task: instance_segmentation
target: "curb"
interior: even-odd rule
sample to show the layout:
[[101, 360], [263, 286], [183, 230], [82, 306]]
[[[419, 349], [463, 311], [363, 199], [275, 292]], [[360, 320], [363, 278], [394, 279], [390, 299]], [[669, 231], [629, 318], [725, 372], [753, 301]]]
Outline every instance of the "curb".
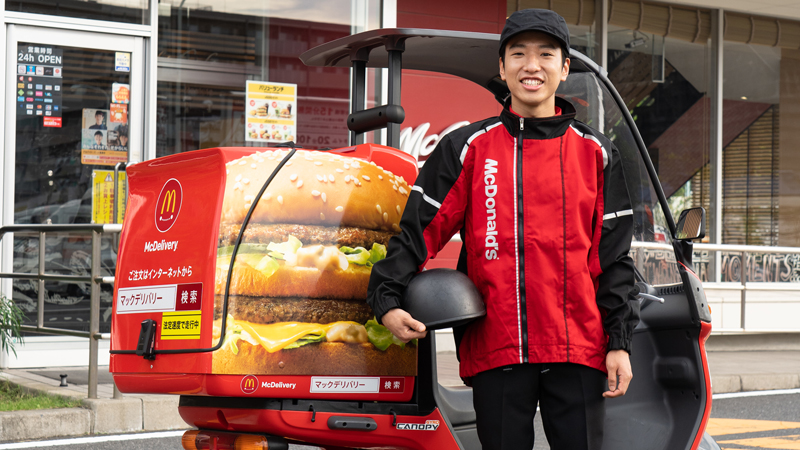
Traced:
[[179, 430], [190, 428], [182, 419], [178, 413], [179, 396], [171, 395], [127, 395], [121, 399], [87, 399], [85, 394], [34, 381], [6, 373], [0, 373], [0, 380], [5, 380], [30, 393], [41, 393], [81, 399], [82, 407], [54, 409], [0, 412], [0, 442], [44, 439], [58, 437], [72, 437], [81, 435]]
[[711, 377], [712, 387], [712, 394], [744, 392], [768, 390], [772, 390], [793, 389], [800, 388], [800, 375], [796, 374], [752, 374], [748, 375], [723, 375]]
[[78, 436], [89, 434], [92, 420], [90, 411], [82, 408], [69, 408], [65, 409], [59, 409], [24, 411], [0, 412], [0, 442], [9, 441], [19, 441], [49, 438], [59, 436]]

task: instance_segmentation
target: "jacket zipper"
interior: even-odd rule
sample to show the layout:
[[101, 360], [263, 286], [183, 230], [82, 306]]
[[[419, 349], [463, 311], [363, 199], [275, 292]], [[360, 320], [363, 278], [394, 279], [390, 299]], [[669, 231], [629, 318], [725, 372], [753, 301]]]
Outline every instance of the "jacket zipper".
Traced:
[[517, 199], [518, 241], [519, 265], [519, 286], [521, 323], [522, 333], [522, 359], [523, 363], [528, 363], [528, 338], [527, 315], [525, 287], [525, 272], [524, 268], [525, 264], [524, 251], [524, 228], [523, 224], [524, 220], [523, 183], [522, 169], [523, 155], [523, 142], [524, 118], [520, 117], [519, 121], [520, 127], [517, 142]]
[[566, 215], [566, 195], [564, 171], [563, 148], [563, 135], [560, 140], [559, 155], [560, 161], [562, 192], [562, 208], [563, 230], [563, 250], [564, 266], [563, 299], [563, 309], [567, 347], [566, 352], [567, 362], [570, 362], [569, 345], [569, 334], [567, 316], [567, 238]]

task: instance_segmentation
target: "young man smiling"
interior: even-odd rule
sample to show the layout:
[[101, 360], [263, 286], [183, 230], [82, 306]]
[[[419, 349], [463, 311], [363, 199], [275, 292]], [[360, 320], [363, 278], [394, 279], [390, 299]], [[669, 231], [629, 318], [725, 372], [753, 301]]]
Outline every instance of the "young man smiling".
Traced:
[[617, 149], [604, 135], [576, 120], [574, 106], [554, 94], [569, 74], [569, 32], [565, 20], [550, 10], [529, 9], [516, 12], [509, 17], [501, 35], [499, 70], [511, 93], [500, 116], [469, 125], [444, 137], [419, 174], [401, 222], [402, 233], [389, 242], [387, 258], [373, 267], [367, 298], [377, 317], [402, 341], [426, 336], [425, 326], [401, 309], [399, 298], [409, 280], [459, 231], [464, 242], [458, 268], [474, 281], [486, 303], [487, 315], [469, 325], [459, 343], [460, 375], [473, 386], [478, 433], [484, 449], [532, 449], [534, 439], [532, 423], [538, 402], [548, 440], [553, 450], [601, 449], [604, 414], [603, 398], [623, 396], [632, 377], [629, 356], [632, 334], [638, 319], [638, 304], [631, 294], [634, 280], [632, 259], [628, 256], [633, 230], [632, 210]]

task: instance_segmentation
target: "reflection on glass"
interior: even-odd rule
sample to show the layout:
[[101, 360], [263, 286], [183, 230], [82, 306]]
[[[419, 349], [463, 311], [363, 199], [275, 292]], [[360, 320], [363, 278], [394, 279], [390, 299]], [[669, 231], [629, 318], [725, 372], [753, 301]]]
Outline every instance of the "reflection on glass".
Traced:
[[[710, 99], [707, 95], [709, 83], [710, 51], [707, 42], [691, 43], [692, 36], [676, 34], [677, 39], [610, 25], [608, 39], [609, 44], [608, 63], [609, 78], [615, 85], [635, 121], [660, 180], [673, 216], [686, 208], [707, 204], [709, 198], [708, 183]], [[638, 249], [634, 252], [637, 265], [652, 283], [678, 282], [674, 256], [669, 250]], [[663, 244], [671, 242], [671, 238], [663, 212], [655, 201], [655, 194], [651, 191], [653, 202], [647, 213], [654, 222], [652, 233], [642, 240]], [[697, 272], [706, 276], [708, 257], [696, 257], [694, 261]]]
[[[789, 122], [781, 124], [780, 115], [784, 100], [781, 96], [781, 89], [790, 88], [796, 75], [782, 72], [782, 49], [777, 48], [726, 42], [724, 46], [725, 73], [737, 75], [725, 77], [723, 88], [724, 99], [723, 110], [723, 168], [722, 243], [729, 244], [771, 245], [798, 245], [798, 241], [791, 243], [780, 242], [784, 213], [778, 214], [782, 181], [780, 175], [780, 145], [783, 135], [795, 127]], [[759, 80], [756, 84], [744, 80]], [[792, 223], [788, 226], [793, 229], [796, 224]]]
[[13, 11], [88, 19], [110, 21], [146, 25], [150, 24], [149, 0], [5, 0], [6, 11]]
[[[161, 2], [159, 9], [159, 79], [157, 156], [216, 146], [266, 145], [260, 142], [246, 142], [245, 137], [251, 119], [247, 114], [245, 93], [247, 80], [274, 83], [297, 84], [297, 109], [288, 114], [297, 119], [296, 142], [306, 148], [333, 148], [347, 146], [348, 132], [345, 125], [349, 109], [349, 68], [305, 67], [298, 56], [309, 48], [376, 26], [380, 2], [376, 0], [360, 2], [337, 0], [299, 4], [266, 2]], [[276, 114], [267, 108], [264, 117]]]

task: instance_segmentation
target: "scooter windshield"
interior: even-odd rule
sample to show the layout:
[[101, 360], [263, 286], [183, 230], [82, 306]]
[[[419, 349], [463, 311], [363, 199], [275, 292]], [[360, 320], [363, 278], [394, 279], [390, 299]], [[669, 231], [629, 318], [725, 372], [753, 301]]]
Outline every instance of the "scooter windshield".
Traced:
[[627, 186], [633, 207], [634, 223], [634, 240], [643, 244], [632, 249], [632, 256], [639, 270], [651, 284], [666, 284], [680, 281], [673, 251], [667, 246], [649, 246], [645, 244], [670, 244], [672, 239], [661, 206], [630, 126], [620, 105], [602, 81], [592, 72], [587, 70], [581, 71], [582, 66], [578, 66], [579, 71], [571, 71], [566, 81], [561, 83], [557, 94], [573, 104], [577, 112], [577, 119], [598, 130], [610, 139], [618, 149], [622, 157]]
[[266, 189], [259, 201], [256, 197], [268, 176], [288, 154], [288, 150], [270, 149], [227, 162], [227, 181], [221, 216], [215, 286], [215, 341], [220, 337], [222, 305], [233, 247], [248, 211], [257, 202], [238, 249], [228, 292], [228, 312], [223, 347], [213, 354], [213, 374], [416, 376], [416, 342], [404, 344], [377, 322], [365, 300], [372, 265], [385, 257], [389, 239], [400, 231], [399, 222], [411, 189], [406, 180], [386, 167], [337, 153], [297, 150]]

